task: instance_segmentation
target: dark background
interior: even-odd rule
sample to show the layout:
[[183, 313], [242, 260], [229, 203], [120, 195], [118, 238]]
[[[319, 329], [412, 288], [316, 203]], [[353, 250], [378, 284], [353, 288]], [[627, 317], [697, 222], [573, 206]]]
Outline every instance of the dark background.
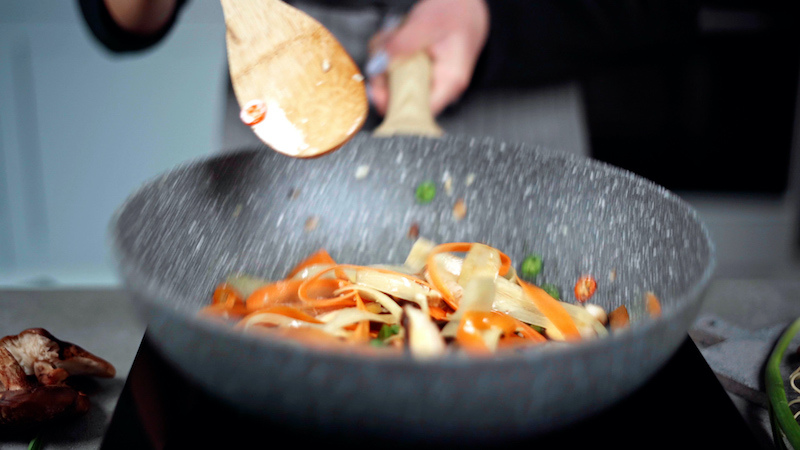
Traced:
[[690, 51], [644, 55], [593, 71], [583, 79], [591, 149], [595, 158], [630, 170], [672, 190], [780, 195], [787, 191], [800, 59], [798, 32], [799, 2], [724, 1], [703, 3], [700, 16], [700, 38]]

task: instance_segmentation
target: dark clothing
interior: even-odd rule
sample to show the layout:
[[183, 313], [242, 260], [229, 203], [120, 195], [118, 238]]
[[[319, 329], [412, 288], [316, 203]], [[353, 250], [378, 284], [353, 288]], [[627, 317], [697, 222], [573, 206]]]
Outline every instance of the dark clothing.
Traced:
[[[800, 61], [798, 45], [800, 2], [765, 0], [489, 0], [490, 32], [469, 88], [462, 99], [437, 118], [448, 132], [462, 130], [504, 140], [522, 140], [557, 147], [564, 142], [567, 151], [579, 146], [567, 139], [578, 129], [586, 130], [588, 155], [639, 174], [673, 190], [770, 193], [781, 194], [787, 189]], [[83, 12], [96, 37], [109, 49], [116, 52], [138, 50], [156, 43], [168, 30], [148, 39], [116, 32], [108, 14], [101, 11], [103, 0], [80, 0]], [[571, 81], [583, 106], [566, 108], [564, 118], [547, 98], [538, 103], [525, 101], [526, 95], [560, 91], [556, 84]], [[329, 7], [358, 4], [387, 5], [394, 1], [352, 0], [306, 0]], [[759, 157], [745, 160], [731, 155], [759, 148]], [[584, 117], [575, 129], [563, 125], [577, 115]], [[559, 138], [547, 141], [550, 134]]]
[[[490, 22], [490, 33], [473, 78], [472, 87], [517, 87], [572, 78], [591, 68], [663, 49], [674, 51], [676, 46], [691, 43], [697, 34], [698, 5], [693, 0], [673, 0], [622, 2], [618, 0], [598, 1], [546, 0], [489, 0]], [[178, 8], [166, 27], [154, 36], [139, 36], [120, 29], [111, 18], [102, 0], [79, 0], [86, 22], [99, 41], [112, 52], [126, 52], [143, 50], [159, 42], [170, 30], [186, 1], [180, 0]], [[387, 10], [407, 9], [414, 1], [342, 0], [315, 0], [311, 3], [332, 8], [374, 7]]]

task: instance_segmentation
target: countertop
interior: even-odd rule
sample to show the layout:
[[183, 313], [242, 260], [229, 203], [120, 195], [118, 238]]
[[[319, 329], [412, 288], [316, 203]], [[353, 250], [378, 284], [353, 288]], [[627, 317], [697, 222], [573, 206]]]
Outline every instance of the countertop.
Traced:
[[[114, 364], [118, 372], [114, 379], [99, 379], [90, 386], [91, 409], [86, 415], [49, 430], [45, 437], [46, 449], [95, 449], [99, 447], [146, 329], [122, 290], [105, 288], [71, 289], [46, 289], [0, 290], [0, 335], [15, 334], [29, 327], [43, 327], [59, 338], [79, 345]], [[775, 339], [787, 324], [800, 315], [800, 280], [766, 280], [718, 279], [712, 281], [705, 296], [701, 313], [689, 334], [692, 338], [758, 439], [768, 448], [772, 439], [765, 408], [766, 400], [761, 382], [762, 367]], [[27, 440], [4, 441], [0, 435], [0, 449], [27, 449]]]

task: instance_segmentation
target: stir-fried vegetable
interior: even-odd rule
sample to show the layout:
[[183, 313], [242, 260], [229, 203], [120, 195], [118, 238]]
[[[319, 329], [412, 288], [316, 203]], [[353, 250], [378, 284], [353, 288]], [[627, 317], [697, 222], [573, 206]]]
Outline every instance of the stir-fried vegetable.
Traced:
[[417, 188], [415, 193], [415, 197], [418, 203], [423, 204], [427, 204], [431, 202], [435, 198], [437, 190], [436, 185], [431, 181], [426, 181], [419, 184]]
[[552, 297], [557, 300], [561, 300], [560, 293], [560, 292], [557, 286], [553, 284], [549, 283], [543, 283], [540, 287]]
[[800, 331], [800, 317], [788, 326], [777, 342], [767, 362], [765, 370], [765, 386], [769, 401], [769, 412], [776, 448], [786, 448], [783, 441], [784, 435], [794, 449], [800, 448], [800, 426], [790, 410], [783, 377], [781, 373], [781, 366], [786, 350], [793, 339]]
[[535, 254], [531, 254], [526, 257], [523, 261], [520, 267], [520, 276], [527, 280], [532, 280], [540, 273], [542, 269], [543, 263], [541, 256]]
[[379, 265], [367, 266], [338, 263], [322, 248], [293, 267], [282, 280], [268, 281], [244, 275], [231, 276], [217, 286], [211, 297], [211, 304], [201, 310], [201, 314], [235, 321], [237, 328], [250, 332], [268, 333], [323, 348], [345, 348], [371, 351], [406, 350], [415, 358], [433, 358], [449, 352], [479, 355], [546, 344], [549, 340], [572, 341], [601, 337], [608, 334], [604, 311], [594, 304], [589, 308], [559, 300], [557, 290], [554, 296], [550, 287], [531, 284], [517, 278], [509, 257], [497, 249], [481, 243], [460, 242], [440, 244], [418, 238], [402, 266]]
[[597, 288], [597, 283], [593, 276], [586, 275], [579, 278], [576, 283], [574, 289], [576, 299], [580, 302], [585, 302], [594, 295]]

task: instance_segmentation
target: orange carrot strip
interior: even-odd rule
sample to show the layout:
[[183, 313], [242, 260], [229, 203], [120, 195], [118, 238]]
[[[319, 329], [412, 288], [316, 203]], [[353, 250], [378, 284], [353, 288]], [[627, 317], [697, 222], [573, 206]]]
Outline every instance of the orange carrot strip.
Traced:
[[339, 308], [356, 306], [355, 298], [356, 292], [353, 291], [337, 297], [329, 298], [311, 299], [305, 302], [306, 305], [314, 309]]
[[[472, 247], [473, 243], [465, 242], [459, 243], [446, 243], [438, 245], [431, 250], [427, 260], [427, 269], [433, 285], [442, 295], [445, 302], [455, 310], [459, 307], [453, 295], [443, 282], [434, 258], [436, 254], [447, 252], [468, 252]], [[499, 253], [501, 261], [501, 266], [498, 274], [502, 276], [506, 275], [511, 266], [511, 259], [505, 254], [496, 249]]]
[[544, 290], [534, 285], [518, 280], [521, 286], [525, 295], [532, 300], [535, 305], [539, 310], [564, 336], [566, 340], [573, 340], [580, 339], [580, 334], [576, 325], [564, 307]]
[[325, 249], [321, 249], [310, 255], [295, 266], [286, 277], [287, 279], [293, 277], [304, 269], [311, 266], [325, 264], [330, 265], [334, 265], [336, 264], [335, 260], [331, 257]]
[[456, 335], [457, 342], [466, 350], [473, 353], [490, 353], [490, 350], [483, 339], [482, 332], [494, 328], [498, 328], [506, 335], [511, 335], [518, 327], [517, 321], [509, 315], [496, 311], [467, 311], [461, 319]]
[[[369, 341], [370, 337], [369, 333], [370, 331], [370, 320], [361, 320], [358, 324], [353, 334], [353, 341], [357, 343], [365, 343]], [[366, 311], [365, 305], [360, 295], [356, 291], [355, 294], [356, 305], [359, 310]]]
[[228, 283], [223, 282], [218, 285], [215, 290], [212, 297], [212, 304], [224, 304], [232, 300], [235, 302], [239, 302], [243, 301], [242, 297], [238, 290], [237, 290]]
[[429, 310], [431, 318], [435, 320], [446, 320], [449, 314], [444, 308], [442, 308], [434, 306], [429, 306]]
[[257, 288], [248, 298], [246, 302], [247, 310], [254, 311], [271, 305], [296, 303], [298, 300], [297, 292], [304, 280], [280, 280]]

